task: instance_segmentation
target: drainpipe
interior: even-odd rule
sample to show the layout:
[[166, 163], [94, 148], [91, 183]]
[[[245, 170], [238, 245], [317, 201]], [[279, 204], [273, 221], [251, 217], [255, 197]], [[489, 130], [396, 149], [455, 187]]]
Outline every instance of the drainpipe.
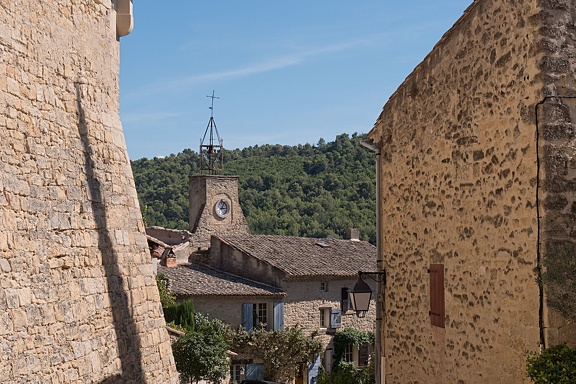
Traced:
[[[383, 313], [382, 308], [384, 303], [383, 296], [383, 290], [382, 283], [377, 283], [376, 306], [376, 321], [375, 344], [375, 384], [385, 384], [385, 355], [383, 352], [384, 343], [382, 337], [382, 319]], [[362, 140], [361, 145], [375, 153], [376, 159], [376, 236], [377, 258], [377, 272], [383, 271], [382, 248], [381, 236], [380, 232], [381, 226], [381, 218], [382, 212], [380, 202], [380, 189], [381, 183], [380, 162], [381, 156], [380, 149], [374, 145], [372, 140]]]

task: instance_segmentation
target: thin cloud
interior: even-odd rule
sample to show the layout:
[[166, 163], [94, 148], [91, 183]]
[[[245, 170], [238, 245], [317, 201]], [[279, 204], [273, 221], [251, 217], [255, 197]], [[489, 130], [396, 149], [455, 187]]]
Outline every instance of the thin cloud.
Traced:
[[128, 94], [126, 96], [131, 98], [135, 98], [163, 92], [173, 92], [183, 89], [187, 89], [191, 86], [209, 82], [219, 81], [245, 77], [277, 70], [301, 64], [315, 57], [329, 53], [341, 52], [361, 46], [369, 45], [382, 38], [382, 36], [373, 36], [365, 38], [346, 42], [344, 42], [302, 51], [288, 55], [267, 59], [261, 62], [248, 66], [217, 72], [190, 76], [171, 81], [158, 84], [152, 85], [141, 91]]

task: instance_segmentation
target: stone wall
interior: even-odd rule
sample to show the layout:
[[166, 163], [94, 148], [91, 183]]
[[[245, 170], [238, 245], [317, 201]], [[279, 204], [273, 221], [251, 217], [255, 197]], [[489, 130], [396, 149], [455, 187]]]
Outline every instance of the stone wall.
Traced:
[[[536, 109], [547, 94], [574, 93], [574, 1], [546, 1], [476, 0], [388, 101], [369, 136], [381, 150], [381, 241], [385, 266], [388, 272], [383, 338], [386, 379], [395, 383], [529, 383], [525, 373], [525, 360], [527, 351], [537, 351], [551, 329], [540, 328], [548, 319], [540, 314], [543, 302], [534, 271], [540, 257], [538, 243], [544, 244], [563, 227], [562, 238], [572, 238], [574, 190], [573, 111], [567, 99], [560, 114], [549, 113], [543, 127], [538, 128]], [[443, 264], [445, 273], [445, 329], [430, 325], [429, 264]], [[538, 216], [544, 217], [541, 231]]]
[[144, 230], [118, 112], [119, 45], [116, 35], [115, 11], [110, 0], [62, 0], [58, 1], [0, 1], [0, 369], [0, 377], [6, 383], [153, 383], [175, 383], [177, 378], [149, 256]]
[[[537, 118], [541, 159], [539, 191], [541, 223], [542, 253], [554, 250], [551, 246], [568, 241], [574, 243], [576, 239], [576, 73], [576, 3], [572, 1], [548, 1], [541, 1], [542, 11], [541, 45], [543, 54], [540, 66], [544, 83], [544, 98], [537, 108]], [[546, 344], [550, 345], [566, 341], [576, 346], [576, 328], [556, 313], [544, 307], [544, 325], [546, 329]]]
[[242, 304], [247, 303], [267, 303], [268, 324], [273, 325], [273, 304], [276, 302], [282, 302], [284, 298], [282, 297], [273, 298], [269, 297], [245, 296], [232, 297], [228, 296], [214, 297], [193, 297], [194, 305], [196, 311], [207, 315], [211, 318], [217, 318], [235, 329], [242, 325]]
[[263, 283], [268, 285], [282, 288], [282, 280], [286, 277], [286, 273], [267, 262], [254, 257], [248, 256], [243, 252], [228, 244], [217, 236], [211, 237], [210, 258], [206, 259], [207, 264], [214, 268], [221, 270]]
[[[341, 289], [346, 286], [351, 291], [356, 283], [357, 279], [349, 280], [327, 280], [328, 291], [320, 291], [320, 279], [314, 281], [291, 281], [285, 282], [283, 288], [287, 295], [285, 302], [285, 322], [286, 326], [300, 325], [304, 327], [307, 333], [318, 332], [325, 347], [328, 345], [332, 338], [331, 334], [327, 334], [327, 329], [320, 329], [320, 308], [340, 308]], [[354, 314], [350, 314], [342, 316], [342, 327], [340, 330], [347, 328], [354, 328], [363, 331], [375, 332], [374, 328], [376, 316], [374, 296], [369, 310], [365, 318], [359, 318]], [[377, 287], [375, 282], [366, 280], [374, 292], [376, 292]]]

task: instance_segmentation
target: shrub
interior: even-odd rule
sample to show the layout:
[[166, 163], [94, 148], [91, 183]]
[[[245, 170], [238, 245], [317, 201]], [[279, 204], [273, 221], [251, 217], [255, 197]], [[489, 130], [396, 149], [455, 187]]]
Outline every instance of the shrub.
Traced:
[[171, 291], [169, 286], [169, 282], [165, 274], [157, 274], [156, 279], [157, 285], [160, 297], [161, 304], [163, 308], [171, 306], [175, 304], [176, 300], [175, 294]]
[[529, 355], [527, 359], [527, 373], [531, 380], [536, 384], [567, 384], [576, 383], [576, 350], [564, 344], [545, 349], [540, 355], [534, 353]]
[[195, 324], [194, 325], [195, 315], [194, 304], [192, 300], [184, 300], [186, 301], [179, 302], [173, 305], [164, 308], [164, 316], [167, 323], [173, 323], [179, 325], [184, 328], [188, 330], [194, 330]]

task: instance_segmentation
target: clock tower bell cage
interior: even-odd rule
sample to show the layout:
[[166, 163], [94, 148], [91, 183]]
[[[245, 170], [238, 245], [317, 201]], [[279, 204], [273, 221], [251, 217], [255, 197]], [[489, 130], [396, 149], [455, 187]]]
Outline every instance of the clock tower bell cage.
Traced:
[[210, 245], [210, 238], [212, 234], [238, 233], [249, 233], [248, 225], [239, 204], [238, 189], [238, 176], [224, 176], [223, 155], [223, 141], [219, 135], [213, 115], [215, 95], [213, 90], [212, 96], [206, 96], [212, 99], [211, 116], [200, 145], [200, 175], [189, 176], [189, 225], [193, 243], [202, 249], [207, 249]]

